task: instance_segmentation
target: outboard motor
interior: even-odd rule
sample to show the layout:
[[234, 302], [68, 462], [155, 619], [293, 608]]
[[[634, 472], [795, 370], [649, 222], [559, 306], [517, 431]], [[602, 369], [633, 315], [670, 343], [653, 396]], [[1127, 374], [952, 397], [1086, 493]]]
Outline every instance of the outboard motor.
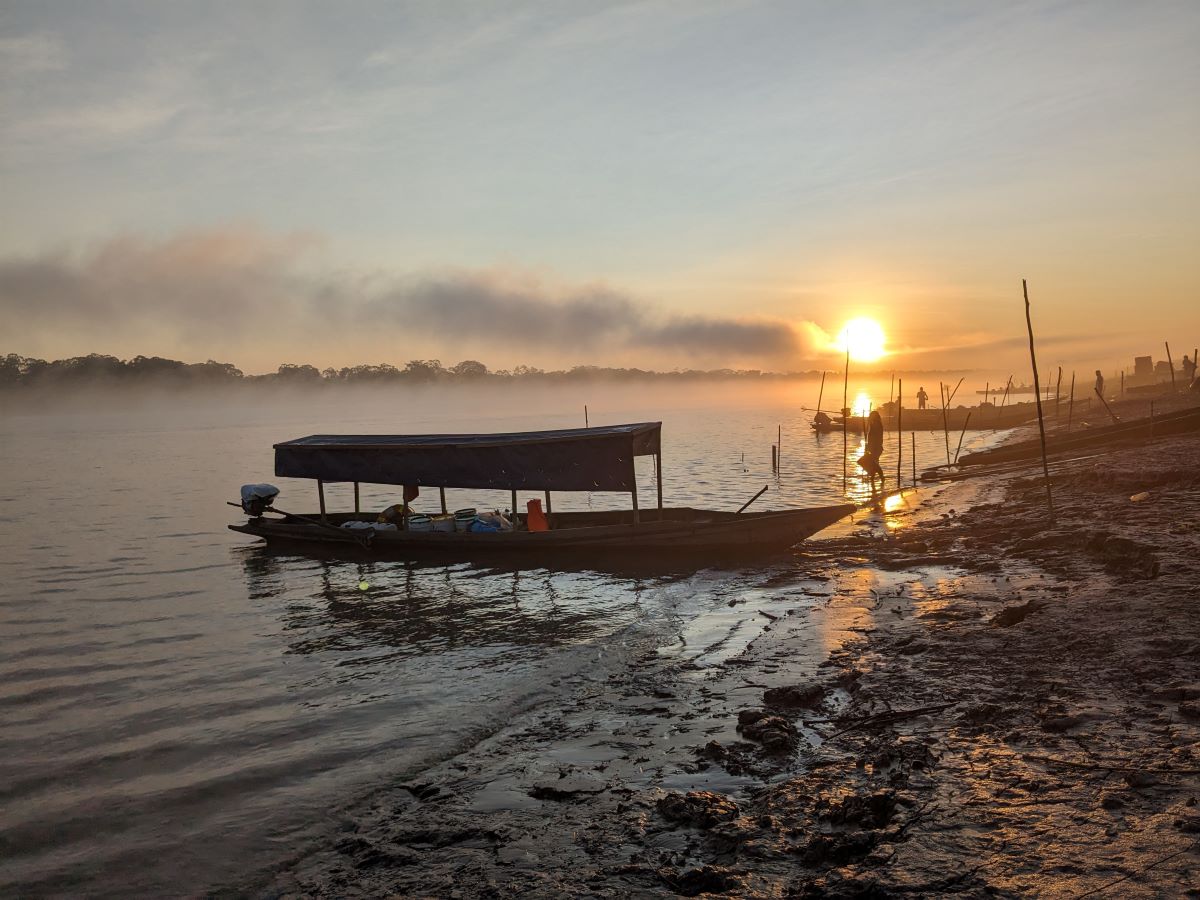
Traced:
[[263, 483], [243, 485], [240, 490], [241, 496], [241, 507], [251, 517], [261, 517], [264, 511], [271, 506], [274, 500], [280, 492], [278, 488], [270, 484]]

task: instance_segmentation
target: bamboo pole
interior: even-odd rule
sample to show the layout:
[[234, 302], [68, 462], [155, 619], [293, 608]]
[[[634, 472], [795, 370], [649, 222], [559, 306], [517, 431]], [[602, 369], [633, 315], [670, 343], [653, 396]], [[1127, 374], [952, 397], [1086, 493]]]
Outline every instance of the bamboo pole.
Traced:
[[1075, 377], [1076, 373], [1072, 370], [1070, 393], [1068, 411], [1068, 432], [1071, 431], [1073, 415], [1074, 389], [1075, 383]]
[[1010, 375], [1007, 380], [1003, 397], [995, 412], [996, 416], [994, 421], [993, 432], [997, 430], [1002, 412], [1007, 400], [1012, 381], [1012, 375]]
[[781, 465], [782, 459], [782, 436], [781, 423], [777, 427], [777, 437], [778, 459], [779, 466]]
[[897, 489], [901, 488], [903, 442], [902, 421], [903, 405], [902, 401], [903, 387], [902, 377], [899, 381], [899, 388], [897, 396], [897, 426], [898, 440], [897, 463]]
[[889, 391], [889, 402], [893, 402], [895, 391], [896, 379], [895, 372], [892, 372], [891, 377], [891, 383]]
[[961, 448], [970, 419], [971, 415], [971, 411], [968, 411], [960, 437], [954, 457], [954, 464], [957, 465], [957, 461], [961, 452]]
[[848, 477], [847, 466], [849, 417], [848, 398], [848, 372], [850, 355], [848, 345], [845, 354], [843, 404], [842, 410], [843, 426], [843, 452], [842, 456], [843, 468], [843, 495], [846, 491]]
[[[948, 402], [953, 402], [953, 400], [956, 395], [958, 390], [965, 379], [965, 376], [959, 378], [959, 380], [954, 389], [950, 394]], [[949, 387], [947, 383], [947, 388]]]
[[826, 372], [822, 370], [821, 382], [820, 386], [818, 403], [817, 407], [817, 411], [820, 412], [823, 399], [823, 392], [825, 381], [826, 376]]
[[659, 512], [659, 519], [662, 520], [663, 498], [663, 490], [662, 457], [660, 448], [655, 457], [657, 480], [657, 505]]
[[948, 421], [947, 386], [944, 386], [939, 380], [939, 388], [940, 392], [943, 416], [945, 449], [946, 457], [946, 464], [950, 465], [950, 456], [948, 440]]
[[1172, 393], [1176, 393], [1176, 386], [1174, 366], [1169, 346], [1169, 342], [1165, 342], [1166, 351], [1168, 360], [1171, 378]]
[[1056, 423], [1060, 417], [1060, 406], [1061, 384], [1063, 371], [1061, 366], [1059, 366], [1055, 390], [1055, 411]]
[[589, 418], [588, 413], [588, 408], [586, 404], [584, 405], [585, 421], [585, 428], [590, 428]]
[[914, 489], [917, 485], [917, 468], [916, 457], [915, 434], [915, 430], [910, 433], [911, 441], [912, 478]]
[[1043, 468], [1049, 513], [1052, 523], [1055, 518], [1047, 458], [1046, 443], [1038, 374], [1031, 317], [1030, 305], [1026, 280], [1022, 278], [1022, 284], [1024, 299], [1032, 367], [1034, 379], [1035, 397], [1037, 401], [1037, 407]]

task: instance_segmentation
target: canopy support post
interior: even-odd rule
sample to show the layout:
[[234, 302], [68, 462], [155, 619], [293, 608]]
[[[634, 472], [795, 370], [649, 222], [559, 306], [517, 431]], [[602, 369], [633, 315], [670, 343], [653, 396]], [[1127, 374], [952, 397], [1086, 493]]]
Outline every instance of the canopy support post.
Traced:
[[517, 492], [514, 488], [511, 492], [511, 505], [512, 523], [515, 530], [518, 521], [517, 502]]
[[357, 515], [360, 511], [360, 487], [359, 482], [355, 481], [354, 484], [354, 511]]
[[661, 449], [655, 453], [655, 458], [657, 478], [657, 507], [659, 512], [658, 519], [662, 522], [663, 516], [663, 485], [662, 462]]
[[635, 478], [632, 485], [632, 489], [631, 493], [632, 497], [633, 523], [636, 525], [640, 522], [637, 487], [635, 474]]
[[447, 505], [446, 500], [445, 487], [440, 487], [439, 492], [441, 507], [441, 511], [443, 515], [447, 513]]
[[320, 518], [322, 522], [326, 522], [326, 506], [324, 490], [324, 484], [323, 480], [319, 479], [317, 480], [320, 514]]
[[548, 489], [544, 492], [546, 508], [545, 512], [547, 519], [547, 524], [552, 526], [552, 518], [551, 520], [552, 513], [551, 492]]

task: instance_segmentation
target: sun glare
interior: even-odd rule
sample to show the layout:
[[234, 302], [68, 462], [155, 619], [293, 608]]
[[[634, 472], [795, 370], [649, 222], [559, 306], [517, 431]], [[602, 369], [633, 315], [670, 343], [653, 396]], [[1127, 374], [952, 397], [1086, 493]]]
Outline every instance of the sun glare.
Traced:
[[844, 353], [849, 349], [851, 360], [858, 362], [875, 362], [884, 356], [885, 335], [879, 323], [872, 319], [864, 317], [849, 320], [838, 335], [836, 345], [837, 349]]

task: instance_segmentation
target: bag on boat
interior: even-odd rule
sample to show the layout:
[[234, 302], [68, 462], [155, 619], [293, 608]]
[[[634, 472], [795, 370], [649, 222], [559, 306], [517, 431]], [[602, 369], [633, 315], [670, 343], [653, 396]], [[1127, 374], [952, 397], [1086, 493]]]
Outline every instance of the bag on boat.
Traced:
[[260, 517], [265, 510], [272, 505], [273, 501], [281, 491], [277, 487], [265, 483], [243, 485], [240, 490], [241, 498], [241, 506], [244, 512], [253, 517]]

